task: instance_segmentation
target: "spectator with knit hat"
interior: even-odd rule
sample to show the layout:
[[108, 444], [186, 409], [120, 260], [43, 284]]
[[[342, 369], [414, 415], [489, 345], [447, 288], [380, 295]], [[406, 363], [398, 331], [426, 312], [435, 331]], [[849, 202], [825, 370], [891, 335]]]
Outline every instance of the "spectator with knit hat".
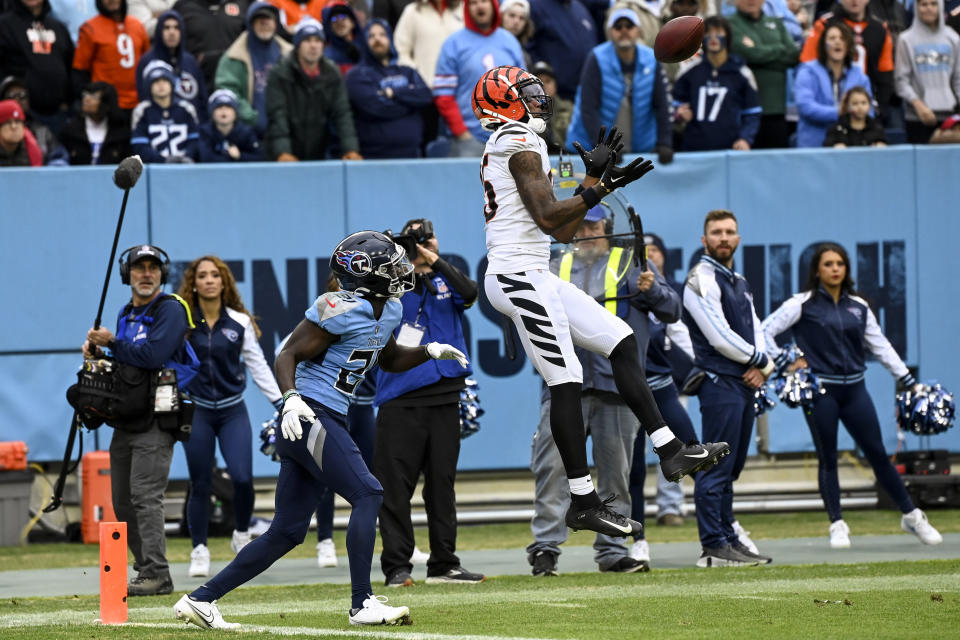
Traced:
[[236, 95], [239, 108], [238, 115], [241, 121], [253, 127], [260, 135], [267, 129], [266, 85], [270, 72], [291, 49], [291, 45], [276, 35], [280, 17], [277, 9], [266, 2], [258, 1], [250, 5], [246, 15], [247, 30], [239, 35], [222, 56], [217, 67], [215, 85], [216, 89], [229, 89]]
[[321, 160], [329, 157], [338, 140], [338, 155], [344, 160], [362, 160], [346, 88], [335, 63], [324, 57], [324, 30], [319, 22], [304, 19], [294, 34], [294, 48], [271, 72], [267, 87], [267, 106], [269, 123], [264, 142], [267, 158], [279, 161]]
[[25, 115], [23, 110], [15, 100], [2, 100], [0, 104], [0, 167], [35, 166], [31, 160], [25, 140]]
[[175, 88], [176, 95], [180, 98], [189, 101], [193, 106], [200, 122], [206, 121], [208, 92], [201, 68], [195, 57], [186, 50], [186, 38], [184, 22], [179, 13], [173, 10], [162, 12], [155, 23], [159, 25], [153, 37], [152, 47], [141, 59], [137, 66], [137, 94], [141, 101], [147, 99], [149, 93], [143, 82], [148, 65], [157, 59], [165, 62], [173, 68], [177, 81]]
[[172, 67], [161, 61], [155, 61], [148, 71], [145, 79], [151, 98], [138, 104], [132, 115], [132, 128], [131, 145], [134, 153], [138, 154], [145, 163], [190, 163], [197, 159], [198, 132], [196, 115], [191, 103], [177, 97], [174, 92], [176, 80]]
[[389, 25], [385, 20], [374, 18], [368, 24], [365, 34], [364, 60], [346, 73], [345, 82], [350, 100], [362, 155], [366, 158], [419, 158], [423, 127], [421, 110], [432, 102], [432, 93], [414, 68], [398, 66]]
[[324, 56], [338, 65], [341, 75], [345, 75], [354, 65], [360, 62], [365, 46], [363, 40], [363, 27], [352, 7], [343, 0], [335, 0], [326, 5], [322, 13], [322, 22], [326, 38], [324, 49]]
[[216, 90], [210, 97], [209, 102], [210, 120], [199, 127], [199, 161], [204, 162], [242, 162], [259, 161], [264, 158], [260, 143], [254, 130], [243, 122], [238, 121], [238, 104], [234, 93], [225, 89]]
[[[528, 0], [504, 0], [500, 4], [501, 26], [515, 36], [522, 47], [527, 48], [533, 36], [535, 28], [530, 16], [530, 5]], [[533, 61], [529, 53], [525, 49], [524, 54], [524, 68], [530, 70]]]

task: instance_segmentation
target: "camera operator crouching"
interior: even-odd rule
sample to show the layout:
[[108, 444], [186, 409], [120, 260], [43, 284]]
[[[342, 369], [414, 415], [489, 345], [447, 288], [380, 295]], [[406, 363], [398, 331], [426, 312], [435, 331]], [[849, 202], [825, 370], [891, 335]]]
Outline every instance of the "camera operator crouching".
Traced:
[[[199, 362], [184, 338], [192, 324], [188, 308], [180, 298], [160, 291], [170, 272], [170, 259], [161, 248], [140, 244], [125, 251], [120, 258], [120, 274], [123, 283], [131, 286], [132, 299], [118, 314], [116, 335], [104, 327], [91, 329], [83, 346], [85, 359], [109, 358], [100, 347], [109, 349], [113, 360], [107, 360], [107, 368], [112, 371], [114, 391], [118, 391], [119, 398], [112, 400], [98, 413], [114, 430], [110, 445], [112, 502], [117, 518], [127, 523], [127, 542], [134, 556], [137, 576], [128, 582], [128, 596], [171, 594], [173, 586], [165, 553], [164, 513], [163, 501], [175, 442], [189, 437], [189, 405], [185, 406], [179, 391], [197, 371]], [[91, 413], [81, 410], [88, 428]], [[85, 393], [81, 383], [79, 393]]]

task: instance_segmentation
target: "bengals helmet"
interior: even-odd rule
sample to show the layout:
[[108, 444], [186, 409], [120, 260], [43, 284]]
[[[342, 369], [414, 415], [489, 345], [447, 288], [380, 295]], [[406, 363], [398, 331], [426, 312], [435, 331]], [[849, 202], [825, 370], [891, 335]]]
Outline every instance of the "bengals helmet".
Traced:
[[545, 94], [542, 82], [537, 77], [521, 68], [514, 66], [501, 66], [492, 69], [483, 74], [474, 89], [472, 100], [475, 115], [486, 129], [494, 129], [507, 122], [516, 121], [525, 123], [538, 133], [542, 133], [546, 128], [546, 121], [552, 116], [552, 98]]

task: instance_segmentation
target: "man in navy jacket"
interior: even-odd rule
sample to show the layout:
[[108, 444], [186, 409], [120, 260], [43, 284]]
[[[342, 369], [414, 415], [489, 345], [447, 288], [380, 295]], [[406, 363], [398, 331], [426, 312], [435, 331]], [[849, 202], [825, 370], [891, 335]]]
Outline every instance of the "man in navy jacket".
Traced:
[[423, 127], [421, 110], [432, 102], [432, 93], [415, 69], [396, 64], [397, 54], [388, 22], [374, 17], [366, 27], [363, 60], [347, 72], [345, 80], [359, 140], [361, 154], [366, 158], [413, 158], [419, 156]]
[[[428, 362], [403, 373], [378, 372], [375, 405], [379, 407], [374, 452], [373, 472], [384, 488], [383, 503], [378, 517], [383, 546], [381, 565], [388, 586], [409, 586], [413, 584], [410, 557], [414, 550], [414, 538], [409, 505], [422, 470], [425, 476], [424, 500], [428, 521], [431, 554], [427, 564], [427, 583], [476, 583], [484, 580], [484, 575], [464, 570], [455, 552], [457, 527], [454, 482], [460, 446], [459, 398], [472, 369], [438, 360]], [[403, 233], [418, 231], [420, 236], [413, 262], [416, 274], [416, 288], [402, 297], [403, 319], [395, 333], [396, 343], [406, 346], [424, 345], [432, 341], [445, 342], [466, 353], [462, 321], [463, 312], [478, 299], [477, 283], [438, 256], [438, 244], [430, 220], [416, 219], [405, 223]]]
[[741, 275], [733, 271], [733, 257], [740, 241], [736, 217], [728, 210], [713, 210], [706, 215], [702, 240], [706, 252], [689, 273], [683, 295], [684, 321], [689, 329], [697, 365], [707, 373], [699, 391], [702, 419], [702, 437], [706, 440], [722, 439], [730, 444], [731, 454], [711, 469], [697, 476], [695, 491], [696, 514], [702, 550], [697, 566], [706, 567], [757, 565], [771, 562], [771, 558], [760, 555], [746, 546], [746, 541], [737, 533], [733, 511], [733, 486], [744, 466], [755, 420], [754, 395], [774, 369], [774, 362], [765, 355], [765, 341], [754, 306], [749, 284]]

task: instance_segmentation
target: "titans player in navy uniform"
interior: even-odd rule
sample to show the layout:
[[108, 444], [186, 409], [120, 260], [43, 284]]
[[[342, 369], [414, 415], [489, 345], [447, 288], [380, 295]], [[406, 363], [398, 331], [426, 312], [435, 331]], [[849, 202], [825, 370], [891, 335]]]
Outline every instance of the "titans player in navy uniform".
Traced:
[[790, 298], [764, 321], [762, 327], [770, 357], [786, 355], [777, 345], [774, 337], [789, 330], [805, 355], [793, 367], [808, 367], [821, 380], [825, 392], [804, 412], [819, 459], [818, 479], [820, 492], [830, 520], [830, 544], [833, 549], [850, 547], [849, 528], [842, 518], [837, 463], [838, 420], [842, 422], [872, 467], [878, 483], [897, 504], [902, 513], [902, 530], [915, 534], [924, 544], [939, 544], [943, 536], [928, 522], [925, 513], [915, 506], [885, 451], [876, 410], [866, 388], [864, 377], [866, 348], [896, 377], [900, 388], [912, 388], [916, 381], [883, 333], [867, 301], [857, 295], [849, 269], [848, 253], [837, 243], [822, 243], [812, 257], [805, 289]]
[[401, 247], [381, 233], [363, 230], [346, 237], [336, 248], [329, 264], [339, 279], [343, 291], [323, 293], [310, 307], [276, 359], [275, 370], [284, 400], [281, 426], [282, 438], [276, 443], [281, 466], [276, 489], [275, 516], [268, 531], [244, 547], [230, 565], [198, 589], [180, 599], [173, 608], [177, 617], [204, 628], [231, 629], [240, 625], [223, 621], [215, 600], [258, 575], [305, 539], [311, 517], [323, 488], [330, 487], [353, 506], [347, 530], [347, 544], [353, 597], [348, 619], [351, 625], [399, 624], [409, 620], [409, 608], [386, 606], [386, 598], [373, 595], [370, 578], [377, 519], [384, 489], [367, 468], [344, 423], [353, 392], [374, 364], [389, 372], [407, 371], [431, 359], [455, 359], [466, 368], [466, 356], [449, 345], [432, 342], [420, 347], [400, 347], [392, 336], [403, 315], [399, 297], [413, 288], [413, 268]]

